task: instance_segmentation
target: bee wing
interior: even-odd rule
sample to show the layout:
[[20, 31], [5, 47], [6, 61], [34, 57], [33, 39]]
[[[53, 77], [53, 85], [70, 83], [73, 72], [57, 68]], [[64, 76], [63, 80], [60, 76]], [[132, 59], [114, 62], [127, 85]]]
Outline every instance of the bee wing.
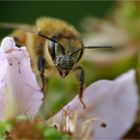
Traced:
[[35, 26], [31, 25], [24, 24], [12, 23], [6, 23], [2, 22], [4, 23], [0, 23], [0, 28], [14, 29], [19, 29], [25, 31], [25, 32], [36, 33], [36, 31]]

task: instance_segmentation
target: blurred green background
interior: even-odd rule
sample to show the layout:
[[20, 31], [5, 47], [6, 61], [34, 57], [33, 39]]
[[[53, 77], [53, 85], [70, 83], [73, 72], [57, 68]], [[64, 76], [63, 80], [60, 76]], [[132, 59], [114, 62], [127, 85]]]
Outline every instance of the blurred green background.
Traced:
[[[37, 18], [43, 16], [47, 16], [60, 18], [65, 20], [76, 26], [79, 30], [79, 24], [82, 19], [83, 18], [89, 16], [94, 16], [101, 17], [105, 15], [112, 7], [115, 2], [111, 1], [66, 1], [40, 1], [42, 2], [36, 1], [28, 1], [30, 2], [24, 1], [14, 1], [16, 2], [10, 1], [1, 1], [0, 4], [0, 22], [29, 23], [34, 23]], [[3, 29], [0, 33], [1, 36], [5, 35], [9, 31], [4, 30]]]

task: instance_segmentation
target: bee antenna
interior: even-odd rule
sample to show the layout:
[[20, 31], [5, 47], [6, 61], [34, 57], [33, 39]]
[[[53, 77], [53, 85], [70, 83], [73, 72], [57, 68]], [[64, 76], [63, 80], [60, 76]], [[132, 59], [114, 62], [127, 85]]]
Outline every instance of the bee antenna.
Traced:
[[39, 32], [38, 31], [37, 35], [46, 39], [50, 40], [50, 41], [60, 44], [55, 40], [53, 39]]
[[112, 46], [85, 46], [84, 48], [80, 48], [75, 51], [71, 54], [71, 56], [76, 53], [83, 49], [91, 49], [104, 48], [115, 48]]
[[86, 49], [91, 49], [104, 48], [115, 48], [113, 46], [109, 46], [105, 45], [107, 46], [87, 46], [83, 48]]
[[78, 49], [72, 53], [71, 52], [71, 56], [83, 49], [84, 48], [80, 48]]
[[49, 40], [53, 42], [58, 44], [60, 47], [63, 53], [64, 54], [65, 54], [65, 50], [63, 46], [63, 45], [60, 44], [60, 43], [53, 39], [39, 32], [38, 31], [37, 35], [44, 38]]

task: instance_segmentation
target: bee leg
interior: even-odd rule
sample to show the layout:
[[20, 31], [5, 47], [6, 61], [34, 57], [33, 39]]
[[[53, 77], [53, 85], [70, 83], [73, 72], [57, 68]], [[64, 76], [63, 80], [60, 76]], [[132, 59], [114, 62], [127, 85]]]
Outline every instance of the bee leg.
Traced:
[[46, 62], [44, 58], [40, 56], [37, 61], [37, 65], [40, 75], [42, 82], [42, 89], [41, 89], [44, 93], [45, 89], [46, 81], [47, 81], [46, 76], [45, 78], [44, 73], [46, 66]]
[[42, 81], [42, 86], [41, 91], [44, 92], [45, 90], [45, 82], [46, 80], [45, 79], [44, 72], [40, 72], [40, 76]]
[[77, 77], [79, 84], [79, 99], [82, 105], [83, 105], [83, 109], [87, 107], [86, 106], [82, 99], [83, 95], [84, 83], [85, 79], [85, 75], [84, 71], [82, 67], [78, 66], [79, 67], [75, 67], [74, 70], [74, 71], [78, 71], [80, 73], [77, 73]]

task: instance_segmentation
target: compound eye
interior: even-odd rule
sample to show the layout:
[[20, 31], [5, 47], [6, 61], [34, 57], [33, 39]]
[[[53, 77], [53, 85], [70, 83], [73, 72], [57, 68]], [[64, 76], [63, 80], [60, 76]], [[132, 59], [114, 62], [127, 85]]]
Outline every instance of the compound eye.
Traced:
[[56, 47], [56, 43], [52, 41], [49, 41], [48, 44], [48, 49], [51, 56], [54, 61], [56, 55], [55, 52]]
[[65, 53], [64, 47], [60, 44], [57, 42], [49, 41], [48, 44], [48, 49], [51, 56], [53, 60], [55, 60], [57, 56], [62, 55], [66, 54]]

